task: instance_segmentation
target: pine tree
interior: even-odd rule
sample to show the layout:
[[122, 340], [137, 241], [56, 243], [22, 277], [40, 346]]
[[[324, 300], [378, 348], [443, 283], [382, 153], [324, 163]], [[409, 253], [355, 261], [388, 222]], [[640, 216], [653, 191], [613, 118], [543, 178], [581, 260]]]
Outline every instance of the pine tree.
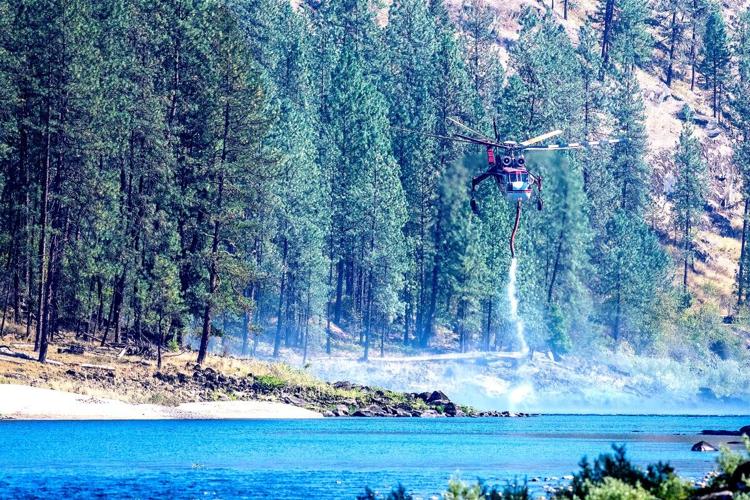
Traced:
[[622, 209], [618, 209], [608, 224], [606, 233], [601, 239], [599, 248], [601, 265], [598, 278], [598, 290], [604, 300], [603, 319], [610, 330], [614, 341], [628, 340], [637, 348], [646, 347], [659, 332], [658, 315], [660, 290], [668, 280], [668, 257], [660, 246], [657, 238], [645, 224]]
[[683, 261], [683, 294], [687, 297], [688, 289], [688, 267], [693, 251], [693, 242], [696, 228], [699, 222], [702, 209], [705, 202], [706, 188], [706, 168], [702, 159], [700, 145], [694, 134], [692, 124], [692, 117], [688, 115], [680, 135], [677, 151], [675, 153], [675, 162], [678, 172], [674, 195], [675, 224], [681, 228]]
[[644, 0], [601, 0], [595, 19], [602, 25], [602, 33], [601, 52], [603, 63], [600, 79], [604, 79], [605, 72], [632, 72], [635, 67], [649, 62], [653, 44], [651, 38], [650, 32], [647, 28], [647, 22], [649, 18], [649, 7]]
[[617, 187], [617, 196], [616, 203], [621, 209], [635, 217], [642, 217], [643, 211], [648, 198], [649, 169], [644, 158], [646, 147], [645, 112], [639, 85], [635, 74], [627, 74], [616, 86], [615, 90], [616, 94], [612, 102], [612, 114], [615, 120], [615, 130], [621, 131], [622, 141], [616, 144], [613, 149], [613, 163], [611, 167]]
[[737, 37], [738, 78], [734, 83], [729, 104], [732, 111], [733, 123], [738, 130], [738, 140], [734, 149], [734, 160], [743, 178], [743, 195], [744, 201], [742, 235], [737, 278], [737, 301], [739, 306], [745, 302], [750, 276], [750, 266], [748, 261], [750, 254], [747, 249], [748, 235], [748, 216], [750, 209], [750, 193], [747, 188], [750, 184], [750, 10], [745, 10], [740, 16], [736, 31]]
[[433, 59], [437, 46], [427, 4], [421, 0], [396, 1], [390, 8], [386, 38], [388, 45], [390, 66], [386, 80], [390, 110], [390, 120], [393, 132], [393, 148], [395, 159], [400, 167], [400, 180], [407, 197], [409, 220], [404, 229], [405, 236], [409, 246], [409, 269], [404, 298], [408, 303], [407, 308], [413, 308], [416, 317], [415, 332], [422, 335], [427, 314], [428, 300], [427, 293], [429, 266], [435, 255], [435, 243], [432, 238], [434, 230], [433, 225], [436, 217], [437, 187], [440, 171], [436, 166], [438, 153], [436, 139], [419, 133], [424, 131], [431, 132], [435, 130], [438, 117], [434, 94]]
[[700, 65], [700, 70], [712, 92], [712, 107], [713, 117], [721, 120], [721, 95], [726, 82], [730, 56], [725, 24], [721, 12], [715, 8], [708, 16], [703, 41], [703, 58]]
[[495, 52], [494, 47], [497, 36], [496, 25], [496, 11], [484, 0], [465, 0], [461, 5], [460, 17], [458, 23], [465, 40], [465, 44], [467, 67], [474, 95], [476, 100], [473, 111], [474, 117], [479, 121], [483, 120], [485, 111], [492, 100], [492, 91], [498, 81], [502, 81], [502, 75], [497, 73], [499, 66]]
[[698, 57], [701, 50], [702, 34], [705, 28], [705, 19], [708, 12], [709, 3], [705, 0], [688, 0], [687, 10], [689, 15], [690, 35], [690, 45], [688, 53], [691, 71], [690, 76], [690, 88], [693, 92], [695, 85], [696, 70], [699, 64]]
[[686, 0], [661, 0], [659, 8], [660, 14], [658, 19], [659, 25], [659, 35], [664, 41], [667, 53], [665, 66], [665, 82], [668, 87], [671, 87], [675, 72], [676, 66], [680, 61], [683, 47], [688, 15], [687, 8], [688, 6]]

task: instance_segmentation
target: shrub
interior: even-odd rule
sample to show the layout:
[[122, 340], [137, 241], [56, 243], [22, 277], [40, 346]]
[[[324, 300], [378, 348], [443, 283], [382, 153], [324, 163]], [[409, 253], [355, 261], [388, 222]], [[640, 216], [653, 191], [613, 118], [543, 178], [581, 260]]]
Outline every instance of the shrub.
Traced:
[[[413, 496], [406, 491], [405, 487], [401, 483], [395, 488], [391, 490], [391, 491], [385, 499], [388, 500], [413, 500]], [[357, 496], [357, 500], [377, 500], [378, 497], [375, 491], [368, 487], [365, 487], [364, 493]]]
[[591, 466], [585, 457], [580, 463], [581, 471], [574, 475], [570, 490], [561, 492], [559, 496], [566, 498], [587, 498], [593, 488], [602, 485], [607, 478], [615, 479], [629, 486], [636, 488], [642, 488], [654, 497], [672, 500], [676, 500], [683, 497], [672, 497], [671, 494], [681, 494], [682, 488], [678, 488], [675, 481], [679, 481], [670, 465], [660, 462], [654, 465], [649, 465], [646, 472], [635, 466], [627, 458], [624, 446], [613, 445], [614, 454], [601, 454]]
[[656, 498], [638, 484], [633, 486], [622, 481], [611, 477], [607, 477], [599, 484], [590, 484], [589, 491], [586, 497], [587, 500], [650, 500]]
[[471, 485], [469, 485], [457, 478], [454, 478], [449, 481], [448, 489], [444, 495], [444, 500], [483, 500], [482, 493], [482, 487], [479, 483]]
[[499, 491], [495, 485], [491, 489], [484, 485], [480, 481], [481, 491], [481, 496], [480, 498], [488, 500], [530, 500], [531, 496], [529, 492], [528, 486], [526, 481], [521, 483], [515, 479], [511, 482], [509, 482]]
[[265, 390], [272, 390], [281, 388], [286, 386], [286, 382], [278, 376], [272, 375], [257, 375], [256, 378], [256, 382]]

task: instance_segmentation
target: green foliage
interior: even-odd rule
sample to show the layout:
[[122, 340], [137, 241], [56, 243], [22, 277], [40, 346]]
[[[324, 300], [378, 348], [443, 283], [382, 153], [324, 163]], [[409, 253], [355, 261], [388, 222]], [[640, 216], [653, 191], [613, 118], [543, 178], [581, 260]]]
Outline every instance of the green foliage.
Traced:
[[692, 124], [692, 116], [688, 113], [681, 132], [677, 150], [675, 154], [675, 162], [677, 169], [677, 180], [673, 195], [674, 203], [673, 207], [675, 224], [680, 230], [682, 237], [681, 245], [683, 260], [683, 294], [688, 294], [688, 263], [693, 253], [693, 242], [696, 230], [699, 224], [708, 189], [707, 169], [701, 156], [701, 148], [697, 138], [695, 137]]
[[283, 379], [274, 375], [259, 375], [255, 377], [255, 380], [263, 390], [271, 391], [285, 387], [288, 383]]
[[[464, 0], [454, 21], [442, 0], [398, 0], [388, 5], [385, 25], [369, 0], [311, 0], [297, 7], [284, 0], [197, 1], [177, 3], [130, 0], [25, 2], [0, 0], [0, 256], [5, 265], [0, 281], [0, 297], [13, 321], [53, 332], [68, 328], [105, 342], [149, 339], [160, 344], [200, 346], [201, 361], [218, 333], [227, 351], [272, 340], [275, 356], [284, 348], [333, 349], [351, 337], [367, 359], [378, 340], [428, 347], [438, 330], [453, 330], [459, 350], [503, 348], [512, 342], [504, 334], [509, 253], [506, 243], [515, 209], [486, 182], [478, 193], [482, 214], [474, 218], [468, 206], [470, 180], [487, 166], [483, 150], [444, 139], [456, 131], [448, 118], [456, 117], [488, 136], [518, 141], [559, 127], [565, 140], [598, 139], [604, 129], [621, 131], [625, 142], [588, 153], [528, 154], [529, 169], [544, 178], [545, 211], [522, 218], [519, 236], [518, 289], [531, 346], [561, 354], [582, 346], [582, 332], [608, 332], [612, 338], [648, 349], [678, 306], [668, 291], [669, 260], [644, 218], [649, 209], [650, 169], [644, 159], [646, 145], [644, 107], [634, 68], [648, 63], [652, 45], [645, 25], [649, 14], [644, 0], [603, 1], [596, 22], [582, 25], [576, 46], [555, 15], [527, 8], [518, 16], [523, 27], [506, 66], [499, 62], [497, 10], [484, 0]], [[690, 26], [706, 25], [700, 65], [710, 84], [730, 97], [731, 117], [741, 133], [735, 156], [747, 178], [749, 118], [747, 13], [737, 32], [738, 81], [729, 84], [727, 29], [715, 9], [705, 21], [694, 4], [665, 6], [690, 17]], [[682, 247], [687, 261], [700, 212], [702, 164], [687, 124], [675, 160], [681, 170], [674, 213], [686, 228]], [[737, 356], [736, 347], [706, 320], [685, 314], [684, 325], [711, 325], [711, 335], [695, 340], [725, 357]], [[750, 260], [745, 251], [737, 298], [745, 300]]]
[[632, 486], [624, 482], [607, 476], [602, 483], [594, 486], [590, 486], [586, 498], [590, 500], [651, 500], [655, 497], [642, 488], [639, 484]]
[[722, 86], [725, 81], [729, 67], [730, 55], [725, 23], [720, 10], [714, 6], [708, 16], [703, 39], [703, 57], [699, 67], [706, 79], [707, 84], [712, 90], [712, 107], [714, 117], [720, 116], [721, 112], [720, 108], [719, 95], [722, 91]]
[[529, 491], [527, 481], [521, 482], [515, 479], [507, 482], [502, 488], [497, 485], [490, 487], [480, 482], [482, 489], [480, 497], [487, 500], [530, 500], [532, 497]]
[[[592, 494], [599, 498], [650, 498], [679, 499], [687, 498], [686, 492], [687, 486], [676, 479], [673, 467], [660, 462], [650, 466], [644, 471], [632, 464], [627, 458], [624, 446], [613, 445], [613, 454], [601, 454], [591, 465], [585, 457], [580, 463], [580, 471], [574, 475], [569, 488], [562, 491], [561, 496], [565, 498], [589, 498]], [[608, 493], [616, 496], [608, 497]]]
[[449, 482], [447, 491], [444, 493], [443, 497], [447, 500], [480, 500], [483, 498], [482, 493], [482, 486], [478, 483], [472, 484], [470, 485], [462, 481], [458, 478], [452, 478]]
[[359, 500], [376, 500], [379, 498], [386, 500], [412, 500], [414, 497], [409, 493], [403, 485], [400, 484], [391, 490], [386, 497], [379, 496], [370, 488], [366, 486], [364, 492], [356, 497]]

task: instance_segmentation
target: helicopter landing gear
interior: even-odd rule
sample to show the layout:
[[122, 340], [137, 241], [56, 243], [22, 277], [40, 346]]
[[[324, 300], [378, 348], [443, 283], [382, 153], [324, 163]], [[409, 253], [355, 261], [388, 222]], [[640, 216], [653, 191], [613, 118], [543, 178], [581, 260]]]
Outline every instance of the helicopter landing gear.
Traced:
[[470, 204], [472, 211], [475, 215], [479, 216], [479, 212], [478, 205], [475, 199], [475, 194], [476, 186], [492, 175], [491, 171], [487, 171], [472, 179], [471, 192], [471, 197]]
[[475, 199], [473, 197], [470, 201], [470, 203], [471, 209], [474, 214], [474, 215], [479, 216], [479, 212], [478, 205]]
[[536, 203], [538, 211], [542, 211], [544, 203], [542, 196], [542, 178], [543, 177], [539, 176], [534, 178], [534, 183], [537, 187], [537, 198]]

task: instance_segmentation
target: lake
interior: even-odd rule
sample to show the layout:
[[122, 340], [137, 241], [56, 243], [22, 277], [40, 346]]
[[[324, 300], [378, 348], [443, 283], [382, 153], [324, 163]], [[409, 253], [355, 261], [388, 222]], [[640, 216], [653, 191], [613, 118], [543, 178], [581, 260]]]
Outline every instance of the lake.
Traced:
[[592, 457], [610, 450], [611, 443], [626, 443], [629, 456], [641, 465], [661, 460], [671, 462], [682, 476], [698, 478], [714, 467], [717, 454], [690, 452], [691, 445], [702, 438], [697, 435], [703, 428], [734, 429], [750, 424], [749, 417], [546, 415], [528, 418], [496, 419], [334, 419], [285, 421], [255, 420], [209, 421], [0, 421], [0, 497], [77, 498], [105, 497], [110, 498], [156, 497], [171, 498], [353, 498], [367, 486], [384, 493], [401, 481], [409, 490], [427, 498], [444, 490], [453, 475], [472, 481], [480, 477], [492, 484], [515, 478], [560, 476], [574, 472], [582, 455]]

